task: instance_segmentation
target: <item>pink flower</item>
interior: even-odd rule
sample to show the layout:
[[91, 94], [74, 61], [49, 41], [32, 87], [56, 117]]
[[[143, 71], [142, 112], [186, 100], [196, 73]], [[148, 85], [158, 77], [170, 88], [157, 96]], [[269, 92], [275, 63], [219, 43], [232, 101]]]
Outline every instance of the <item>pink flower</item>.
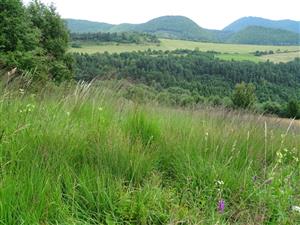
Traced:
[[223, 213], [225, 209], [225, 202], [222, 198], [220, 201], [219, 199], [218, 205], [218, 209], [219, 213]]

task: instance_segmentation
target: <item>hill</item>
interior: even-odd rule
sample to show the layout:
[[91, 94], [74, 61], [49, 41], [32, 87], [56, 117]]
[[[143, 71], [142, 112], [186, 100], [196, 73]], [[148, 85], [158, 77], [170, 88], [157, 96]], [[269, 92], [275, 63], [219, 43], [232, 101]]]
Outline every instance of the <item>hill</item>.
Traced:
[[124, 32], [135, 31], [139, 32], [155, 34], [160, 37], [168, 38], [181, 39], [194, 40], [211, 41], [216, 39], [214, 33], [209, 30], [202, 28], [189, 18], [181, 16], [162, 16], [141, 24], [132, 24], [126, 23], [115, 25], [105, 23], [101, 23], [83, 20], [66, 19], [67, 26], [72, 33], [98, 32]]
[[114, 25], [106, 23], [95, 22], [86, 20], [69, 19], [65, 19], [65, 21], [69, 30], [74, 33], [79, 33], [98, 32], [108, 32]]
[[257, 26], [250, 26], [238, 32], [233, 34], [227, 41], [228, 43], [247, 44], [272, 45], [296, 45], [300, 43], [300, 41], [299, 34], [285, 30], [269, 28]]
[[258, 26], [270, 28], [287, 30], [293, 32], [300, 33], [300, 21], [286, 20], [278, 20], [278, 21], [266, 19], [258, 17], [244, 17], [242, 18], [237, 20], [229, 25], [222, 30], [225, 31], [231, 31], [236, 32], [244, 29], [249, 26]]
[[279, 21], [274, 21], [253, 17], [245, 17], [233, 23], [222, 30], [211, 30], [200, 27], [199, 25], [189, 18], [182, 16], [162, 16], [141, 24], [134, 24], [124, 23], [117, 25], [82, 20], [66, 19], [67, 25], [71, 33], [104, 32], [136, 32], [153, 34], [161, 38], [188, 40], [211, 42], [250, 44], [286, 45], [292, 45], [299, 44], [299, 35], [296, 31], [300, 24], [299, 22], [287, 20]]
[[212, 40], [214, 37], [210, 31], [202, 28], [189, 18], [181, 16], [164, 16], [162, 17], [156, 18], [146, 23], [137, 25], [135, 29], [137, 31], [156, 34], [157, 36], [167, 38], [181, 39], [194, 40], [206, 40], [204, 41]]

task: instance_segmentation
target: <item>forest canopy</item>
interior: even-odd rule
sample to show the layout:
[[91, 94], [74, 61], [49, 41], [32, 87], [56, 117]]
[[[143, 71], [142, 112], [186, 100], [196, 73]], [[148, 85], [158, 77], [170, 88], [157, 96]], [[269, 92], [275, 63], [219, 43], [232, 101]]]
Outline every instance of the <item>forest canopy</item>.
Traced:
[[72, 76], [72, 57], [67, 54], [67, 50], [69, 41], [69, 35], [66, 26], [53, 5], [48, 6], [37, 0], [31, 2], [25, 7], [21, 0], [2, 0], [0, 6], [0, 66], [7, 69], [17, 68], [18, 71], [30, 74], [31, 78], [39, 80], [48, 80], [61, 81], [70, 79]]

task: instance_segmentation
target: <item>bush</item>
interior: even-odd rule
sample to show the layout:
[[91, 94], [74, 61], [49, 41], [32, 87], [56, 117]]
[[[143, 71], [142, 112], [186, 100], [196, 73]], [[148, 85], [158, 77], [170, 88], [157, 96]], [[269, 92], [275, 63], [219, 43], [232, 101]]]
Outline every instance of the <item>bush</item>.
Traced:
[[280, 115], [282, 112], [282, 106], [278, 103], [276, 102], [268, 101], [264, 103], [263, 104], [263, 111], [268, 114], [273, 114]]
[[299, 105], [297, 101], [295, 100], [290, 100], [287, 106], [286, 113], [287, 113], [287, 117], [292, 118], [296, 118], [296, 119], [300, 118], [300, 114]]
[[236, 85], [231, 99], [232, 99], [233, 105], [238, 108], [244, 108], [242, 109], [250, 108], [252, 107], [256, 100], [255, 90], [255, 86], [252, 84], [251, 83], [247, 84], [243, 82], [241, 83]]

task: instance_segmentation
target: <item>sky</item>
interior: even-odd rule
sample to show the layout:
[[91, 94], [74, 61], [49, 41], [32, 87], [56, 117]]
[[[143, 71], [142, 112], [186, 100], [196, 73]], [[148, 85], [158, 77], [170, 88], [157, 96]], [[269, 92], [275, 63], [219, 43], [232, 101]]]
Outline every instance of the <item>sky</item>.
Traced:
[[[300, 21], [300, 0], [40, 0], [47, 4], [54, 3], [60, 15], [64, 18], [81, 19], [115, 24], [124, 23], [143, 23], [160, 16], [171, 15], [179, 15], [188, 17], [196, 22], [201, 27], [212, 29], [222, 29], [233, 21], [245, 16], [256, 16], [275, 20], [286, 19], [290, 19]], [[23, 0], [25, 4], [31, 0]]]

